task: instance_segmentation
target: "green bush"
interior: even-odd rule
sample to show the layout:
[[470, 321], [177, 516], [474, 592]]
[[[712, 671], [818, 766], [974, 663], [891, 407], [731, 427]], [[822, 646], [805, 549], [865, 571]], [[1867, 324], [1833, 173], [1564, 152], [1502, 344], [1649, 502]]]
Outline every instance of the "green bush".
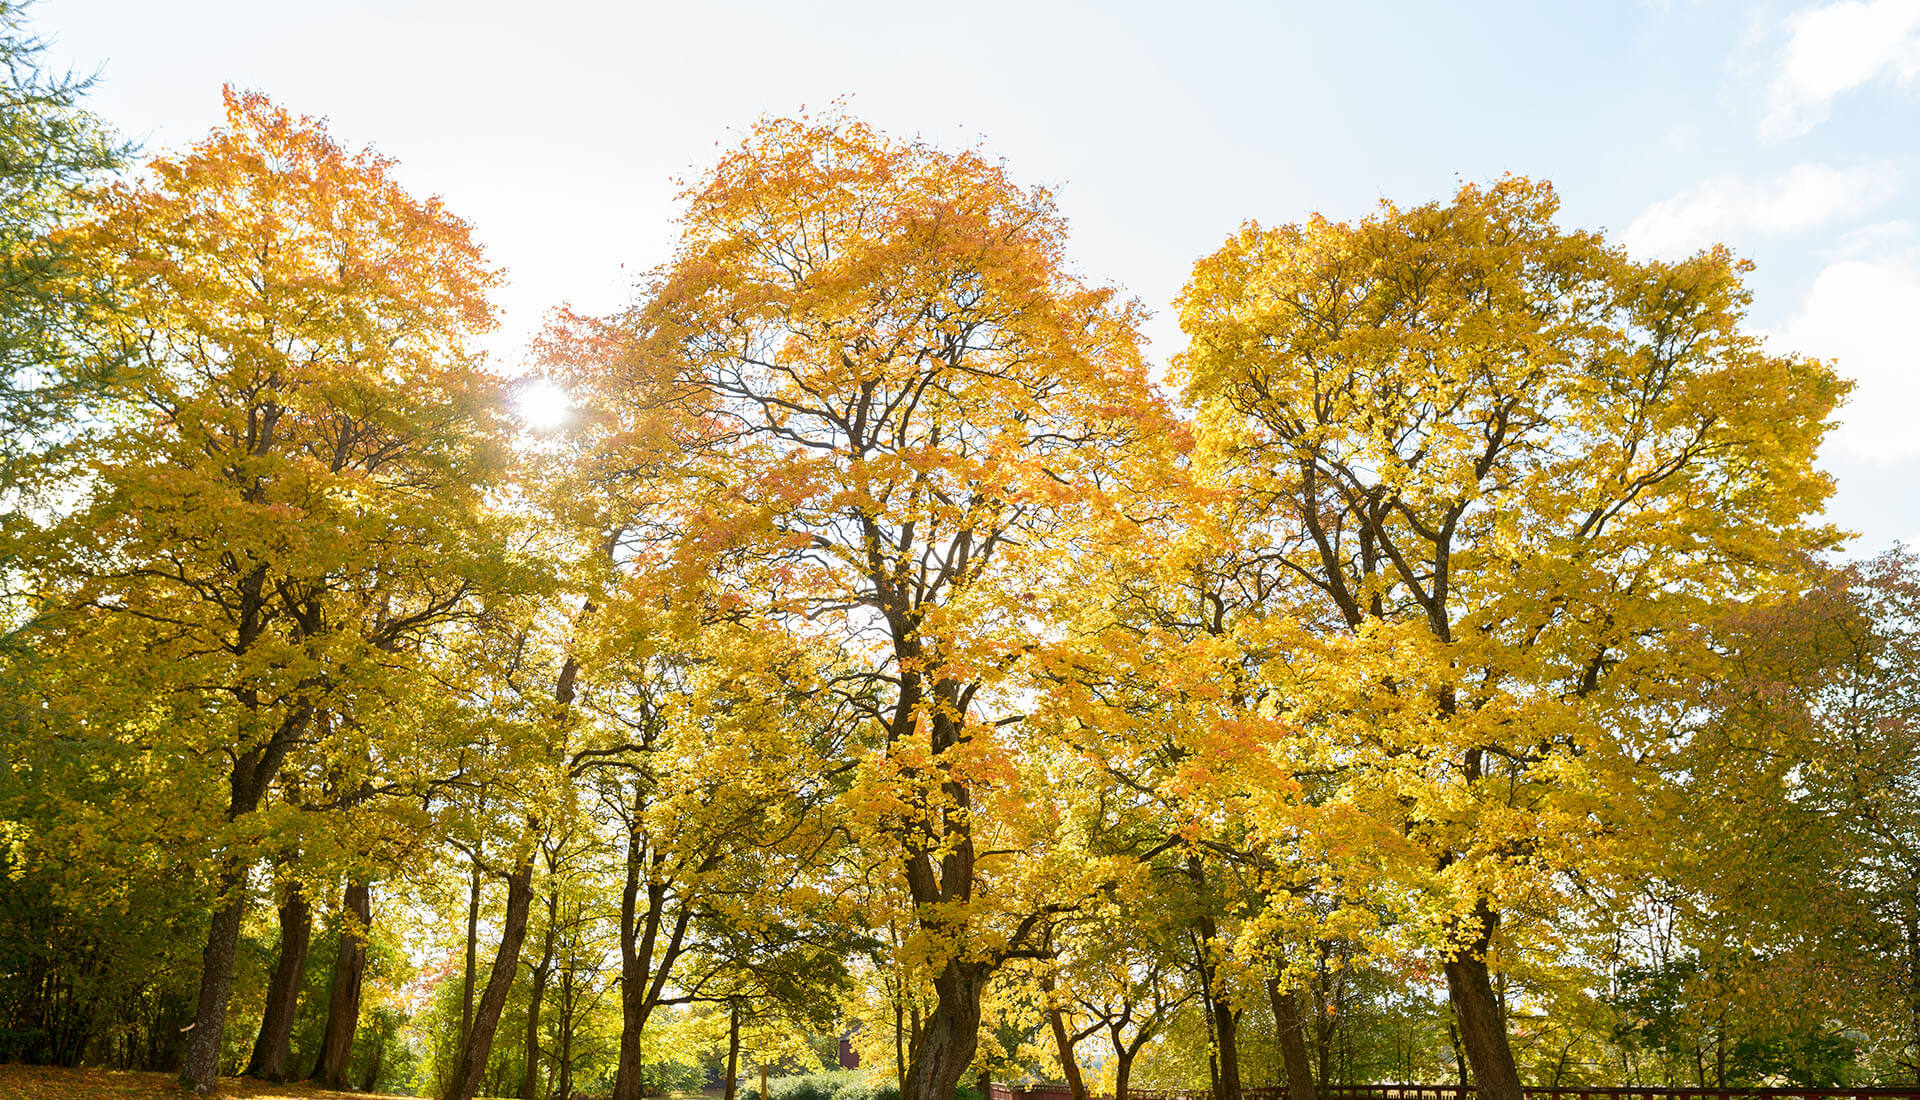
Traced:
[[[771, 1100], [899, 1100], [898, 1084], [889, 1077], [878, 1078], [861, 1070], [834, 1070], [795, 1076], [772, 1078], [767, 1082]], [[976, 1089], [966, 1085], [956, 1087], [955, 1100], [981, 1100]], [[742, 1090], [743, 1100], [761, 1100], [758, 1088]]]

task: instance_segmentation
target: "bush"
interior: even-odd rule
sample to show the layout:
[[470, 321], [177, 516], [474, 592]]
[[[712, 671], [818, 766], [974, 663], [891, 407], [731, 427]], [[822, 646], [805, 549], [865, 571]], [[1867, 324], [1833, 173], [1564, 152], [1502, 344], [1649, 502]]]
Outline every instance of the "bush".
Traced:
[[[861, 1070], [837, 1070], [770, 1079], [767, 1086], [772, 1100], [899, 1100], [899, 1088], [891, 1077], [880, 1077]], [[955, 1100], [981, 1100], [977, 1090], [961, 1084], [955, 1090]], [[758, 1089], [746, 1089], [741, 1092], [742, 1100], [761, 1100]]]

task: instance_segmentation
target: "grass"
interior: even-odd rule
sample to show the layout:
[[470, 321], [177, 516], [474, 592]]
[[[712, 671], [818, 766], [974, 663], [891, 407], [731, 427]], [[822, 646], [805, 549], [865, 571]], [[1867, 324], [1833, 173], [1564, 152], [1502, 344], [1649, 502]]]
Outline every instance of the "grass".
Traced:
[[[0, 1100], [179, 1100], [190, 1095], [181, 1091], [173, 1074], [13, 1065], [0, 1065]], [[380, 1094], [352, 1093], [318, 1089], [305, 1084], [275, 1085], [237, 1077], [220, 1079], [217, 1097], [253, 1100], [348, 1100], [370, 1100]]]

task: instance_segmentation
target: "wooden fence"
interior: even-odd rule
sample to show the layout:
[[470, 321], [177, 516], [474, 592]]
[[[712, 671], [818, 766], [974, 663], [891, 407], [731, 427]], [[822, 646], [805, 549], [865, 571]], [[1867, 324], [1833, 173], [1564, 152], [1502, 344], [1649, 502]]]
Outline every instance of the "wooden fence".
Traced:
[[[1675, 1088], [1609, 1087], [1529, 1087], [1522, 1089], [1526, 1100], [1920, 1100], [1920, 1086], [1904, 1087], [1842, 1088]], [[1320, 1100], [1476, 1100], [1472, 1086], [1416, 1084], [1373, 1084], [1369, 1085], [1321, 1085], [1317, 1091]], [[1074, 1100], [1064, 1084], [1021, 1087], [992, 1083], [988, 1100]], [[1162, 1090], [1128, 1089], [1127, 1100], [1211, 1100], [1207, 1090]], [[1242, 1100], [1286, 1100], [1286, 1088], [1279, 1086], [1242, 1088]], [[1088, 1100], [1112, 1100], [1104, 1096], [1092, 1096]]]

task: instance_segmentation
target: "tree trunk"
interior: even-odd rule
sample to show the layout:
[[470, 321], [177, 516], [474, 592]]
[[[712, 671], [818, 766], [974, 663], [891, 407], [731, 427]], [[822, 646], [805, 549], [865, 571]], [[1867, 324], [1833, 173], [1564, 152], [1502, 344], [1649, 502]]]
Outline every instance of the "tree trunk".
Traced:
[[221, 903], [213, 914], [203, 955], [202, 977], [196, 1013], [180, 1075], [181, 1086], [201, 1095], [213, 1092], [223, 1044], [227, 1002], [230, 995], [237, 944], [246, 906], [246, 866], [237, 860], [229, 860], [219, 877]]
[[736, 1100], [738, 1068], [739, 1043], [739, 1007], [737, 1001], [730, 1001], [729, 1006], [730, 1012], [726, 1078], [724, 1088], [724, 1100]]
[[1119, 1049], [1116, 1053], [1115, 1087], [1114, 1100], [1128, 1100], [1130, 1074], [1135, 1055], [1131, 1050]]
[[524, 940], [531, 902], [532, 860], [528, 858], [521, 861], [508, 877], [508, 892], [501, 939], [487, 983], [476, 1008], [446, 1100], [473, 1100], [482, 1082], [499, 1019], [517, 971], [519, 955]]
[[1341, 986], [1323, 973], [1309, 983], [1314, 1011], [1313, 1026], [1315, 1064], [1318, 1070], [1314, 1077], [1317, 1082], [1331, 1081], [1332, 1056], [1336, 1025], [1346, 1020], [1340, 1005]]
[[1219, 1056], [1219, 1082], [1216, 1100], [1242, 1100], [1242, 1087], [1237, 1047], [1237, 1028], [1238, 1014], [1225, 996], [1214, 997], [1212, 1014], [1216, 1033], [1216, 1045]]
[[[210, 923], [195, 1017], [179, 1078], [182, 1087], [201, 1094], [213, 1092], [217, 1078], [238, 939], [246, 907], [247, 862], [243, 856], [228, 855], [218, 871], [215, 908]], [[225, 817], [230, 822], [256, 811], [284, 760], [311, 720], [311, 709], [301, 706], [284, 717], [268, 742], [237, 755], [229, 775], [229, 802]], [[248, 583], [253, 591], [248, 600], [257, 605], [259, 586], [265, 581], [265, 566], [258, 566]], [[240, 692], [242, 704], [257, 714], [260, 704], [256, 693], [250, 689]]]
[[557, 919], [558, 891], [556, 887], [550, 891], [547, 901], [547, 925], [544, 936], [541, 960], [533, 971], [533, 981], [530, 994], [525, 1045], [525, 1070], [521, 1092], [522, 1100], [537, 1100], [540, 1013], [552, 962]]
[[1505, 1023], [1491, 980], [1485, 957], [1498, 917], [1483, 904], [1470, 919], [1476, 923], [1476, 937], [1463, 949], [1455, 951], [1444, 963], [1450, 998], [1459, 1029], [1459, 1036], [1480, 1100], [1522, 1100], [1522, 1089], [1506, 1034]]
[[[1196, 972], [1201, 981], [1204, 1016], [1210, 1032], [1210, 1090], [1213, 1100], [1242, 1100], [1237, 1048], [1237, 1016], [1224, 992], [1217, 989], [1217, 969], [1209, 954], [1217, 935], [1217, 924], [1210, 915], [1202, 915], [1197, 921], [1193, 941]], [[1201, 881], [1198, 861], [1190, 858], [1188, 871], [1198, 885]]]
[[473, 1006], [473, 996], [477, 970], [477, 932], [481, 895], [481, 875], [480, 854], [476, 847], [470, 869], [469, 911], [467, 919], [462, 992], [462, 1013], [458, 1040], [461, 1047], [465, 1046], [471, 1031]]
[[292, 1031], [305, 961], [310, 943], [312, 924], [312, 907], [298, 882], [289, 884], [287, 894], [278, 910], [280, 937], [279, 955], [269, 983], [261, 1027], [244, 1075], [275, 1083], [286, 1081]]
[[[622, 963], [620, 982], [622, 1023], [619, 1052], [612, 1100], [640, 1100], [644, 1074], [642, 1039], [647, 1021], [658, 1003], [674, 964], [683, 952], [693, 912], [691, 902], [683, 896], [672, 924], [664, 923], [671, 895], [666, 881], [655, 875], [644, 876], [645, 908], [642, 912], [643, 871], [646, 867], [646, 845], [639, 831], [630, 833], [625, 883], [623, 887], [620, 930]], [[635, 819], [640, 815], [642, 792], [636, 792]]]
[[357, 1027], [366, 960], [366, 941], [371, 918], [370, 889], [368, 883], [356, 881], [347, 886], [343, 895], [339, 944], [329, 991], [328, 1014], [319, 1057], [311, 1078], [325, 1088], [342, 1090], [348, 1087], [347, 1075], [353, 1040]]
[[1305, 1036], [1305, 1023], [1301, 1016], [1299, 999], [1294, 991], [1281, 989], [1278, 980], [1269, 978], [1266, 984], [1276, 1023], [1276, 1031], [1285, 1066], [1288, 1100], [1317, 1100], [1317, 1092]]
[[981, 1013], [981, 999], [990, 970], [980, 963], [964, 964], [956, 959], [949, 959], [934, 984], [936, 995], [935, 1007], [928, 1017], [913, 1051], [906, 1091], [900, 1100], [951, 1100], [960, 1079], [971, 1062], [976, 1051]]
[[574, 1060], [573, 1056], [577, 1007], [573, 948], [578, 944], [570, 944], [568, 950], [568, 964], [561, 969], [561, 1014], [559, 1030], [560, 1048], [557, 1060], [557, 1082], [556, 1095], [564, 1100], [573, 1100]]
[[1041, 980], [1040, 989], [1050, 998], [1047, 1013], [1049, 1027], [1055, 1040], [1063, 1075], [1068, 1086], [1072, 1100], [1088, 1100], [1084, 1081], [1075, 1057], [1075, 1042], [1067, 1029], [1062, 1011], [1051, 1001], [1055, 983], [1049, 978]]

